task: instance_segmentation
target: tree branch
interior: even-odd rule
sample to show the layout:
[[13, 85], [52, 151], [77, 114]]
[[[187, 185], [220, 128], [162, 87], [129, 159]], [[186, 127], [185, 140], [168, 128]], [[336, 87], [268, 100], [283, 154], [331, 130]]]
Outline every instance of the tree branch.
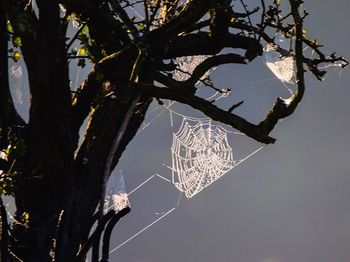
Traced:
[[179, 33], [186, 31], [187, 27], [191, 27], [194, 24], [207, 13], [210, 9], [214, 7], [217, 1], [211, 0], [204, 1], [200, 0], [193, 0], [188, 2], [178, 15], [173, 18], [168, 22], [161, 26], [157, 29], [150, 32], [147, 36], [147, 42], [151, 45], [155, 43], [167, 42], [172, 39], [176, 38]]
[[109, 152], [107, 157], [102, 179], [102, 186], [101, 191], [99, 211], [100, 212], [100, 216], [101, 218], [103, 214], [104, 202], [105, 198], [108, 179], [113, 170], [112, 168], [113, 166], [114, 159], [118, 149], [120, 148], [120, 145], [124, 136], [128, 126], [131, 121], [136, 108], [139, 101], [140, 97], [137, 95], [131, 102], [128, 108], [128, 110], [122, 120], [119, 128], [118, 131], [113, 139], [112, 145]]
[[133, 62], [136, 58], [138, 49], [130, 47], [113, 54], [105, 58], [98, 63], [83, 83], [78, 89], [72, 100], [72, 112], [71, 123], [73, 130], [78, 130], [86, 117], [87, 117], [91, 110], [92, 104], [97, 95], [102, 91], [101, 88], [104, 81], [111, 81], [111, 85], [115, 85], [113, 89], [117, 88], [118, 83], [124, 83], [128, 80], [133, 64]]
[[271, 110], [267, 115], [265, 119], [258, 124], [259, 128], [265, 129], [268, 133], [273, 129], [280, 119], [282, 119], [292, 114], [295, 110], [302, 99], [305, 91], [305, 80], [304, 75], [305, 71], [303, 65], [303, 58], [304, 60], [303, 51], [303, 21], [299, 13], [298, 9], [302, 1], [298, 0], [290, 0], [291, 10], [292, 14], [295, 24], [296, 31], [295, 50], [296, 69], [297, 89], [296, 93], [287, 102], [281, 98], [277, 98], [277, 99]]
[[212, 119], [227, 124], [259, 142], [265, 143], [267, 144], [275, 142], [275, 139], [269, 136], [265, 129], [257, 126], [249, 122], [243, 118], [237, 115], [224, 110], [219, 108], [215, 105], [208, 101], [202, 98], [196, 96], [192, 93], [185, 90], [174, 87], [166, 88], [145, 85], [140, 87], [147, 93], [157, 98], [170, 99], [182, 103], [189, 105], [195, 109], [199, 110]]
[[180, 36], [172, 41], [168, 46], [166, 46], [163, 53], [158, 52], [150, 53], [156, 57], [162, 56], [163, 59], [167, 59], [174, 58], [182, 56], [205, 55], [214, 55], [218, 53], [225, 48], [241, 49], [246, 50], [246, 58], [250, 61], [257, 56], [262, 54], [262, 47], [260, 43], [253, 38], [236, 34], [231, 33], [223, 36], [218, 40], [213, 39], [209, 34], [211, 33], [203, 32], [196, 33]]
[[158, 74], [156, 79], [169, 88], [165, 88], [145, 86], [144, 87], [147, 91], [152, 93], [155, 97], [171, 99], [183, 103], [187, 104], [199, 110], [211, 118], [218, 121], [228, 124], [252, 138], [263, 143], [272, 143], [276, 140], [268, 136], [268, 135], [278, 122], [280, 120], [292, 114], [295, 110], [302, 98], [305, 90], [305, 84], [303, 62], [303, 46], [302, 17], [301, 19], [298, 9], [301, 1], [294, 0], [290, 0], [292, 9], [292, 13], [296, 28], [295, 55], [296, 60], [297, 92], [288, 101], [278, 98], [270, 111], [265, 118], [257, 126], [236, 115], [221, 109], [204, 99], [197, 97], [191, 92], [183, 88], [175, 81], [166, 77], [165, 75], [159, 76]]
[[130, 208], [128, 207], [126, 207], [115, 214], [109, 222], [105, 230], [103, 237], [102, 256], [102, 258], [100, 262], [107, 262], [109, 261], [110, 241], [112, 231], [117, 223], [119, 222], [119, 220], [125, 216], [130, 212]]
[[76, 262], [78, 262], [83, 261], [89, 250], [94, 246], [95, 248], [94, 252], [96, 252], [97, 245], [99, 245], [99, 241], [102, 233], [105, 227], [105, 226], [115, 213], [114, 209], [109, 211], [109, 212], [105, 214], [99, 222], [97, 227], [95, 230], [80, 250], [76, 257]]
[[[258, 41], [252, 38], [233, 34], [228, 34], [219, 41], [214, 40], [209, 33], [200, 32], [198, 33], [181, 36], [171, 42], [169, 46], [165, 45], [165, 51], [160, 53], [157, 48], [152, 52], [153, 47], [151, 47], [149, 52], [151, 57], [158, 59], [165, 59], [188, 55], [211, 54], [216, 54], [226, 47], [237, 48], [241, 48], [247, 50], [246, 54], [249, 60], [258, 55], [262, 52], [262, 48]], [[129, 47], [121, 51], [106, 58], [98, 64], [88, 78], [78, 90], [73, 99], [73, 108], [74, 114], [72, 122], [75, 128], [79, 128], [82, 123], [90, 111], [91, 102], [99, 92], [101, 84], [96, 79], [97, 72], [104, 72], [104, 76], [107, 81], [111, 78], [124, 77], [130, 74], [129, 68], [133, 65], [131, 63], [125, 66], [125, 61], [133, 62], [137, 55], [137, 49], [134, 47]], [[230, 62], [241, 63], [245, 63], [244, 58], [237, 55], [232, 54], [209, 59], [206, 63], [199, 67], [192, 77], [188, 81], [186, 85], [199, 81], [197, 79], [209, 68], [219, 63], [223, 63], [224, 58], [228, 64]]]
[[234, 54], [221, 54], [223, 55], [218, 55], [211, 57], [208, 58], [201, 63], [196, 67], [192, 73], [190, 78], [184, 82], [185, 85], [189, 85], [192, 86], [196, 84], [207, 71], [214, 67], [216, 67], [220, 65], [232, 63], [239, 64], [246, 64], [246, 58], [240, 55]]
[[90, 37], [94, 39], [100, 47], [107, 48], [109, 53], [115, 52], [122, 49], [125, 46], [131, 43], [131, 41], [128, 35], [124, 29], [122, 23], [113, 17], [110, 10], [105, 6], [107, 5], [101, 6], [100, 1], [95, 0], [91, 1], [77, 0], [61, 0], [60, 3], [64, 4], [67, 8], [69, 12], [73, 12], [79, 15], [79, 17], [82, 21], [86, 22], [89, 28], [89, 33]]
[[14, 35], [21, 38], [21, 49], [23, 56], [23, 58], [26, 63], [27, 68], [29, 73], [31, 70], [31, 65], [36, 61], [37, 51], [37, 44], [36, 40], [38, 36], [38, 20], [35, 14], [31, 8], [27, 8], [27, 1], [20, 1], [16, 2], [7, 0], [8, 1], [2, 1], [4, 9], [6, 10], [12, 27], [14, 31]]
[[123, 9], [118, 0], [110, 0], [110, 3], [113, 9], [113, 10], [119, 17], [123, 22], [126, 27], [126, 29], [130, 31], [130, 33], [135, 41], [138, 41], [140, 36], [139, 33], [139, 32], [135, 25], [128, 15], [126, 11]]
[[9, 253], [8, 244], [9, 246], [8, 237], [8, 227], [7, 214], [6, 209], [3, 203], [2, 197], [0, 195], [0, 220], [1, 230], [0, 228], [1, 235], [1, 239], [0, 243], [1, 245], [0, 247], [1, 261], [7, 262], [9, 258]]
[[190, 78], [184, 81], [178, 81], [167, 76], [161, 73], [153, 73], [154, 80], [166, 86], [175, 86], [180, 89], [184, 89], [193, 93], [196, 91], [195, 85], [202, 77], [207, 71], [214, 67], [225, 64], [231, 63], [242, 64], [246, 64], [246, 59], [240, 55], [234, 54], [223, 54], [215, 56], [208, 58], [198, 65], [190, 75]]

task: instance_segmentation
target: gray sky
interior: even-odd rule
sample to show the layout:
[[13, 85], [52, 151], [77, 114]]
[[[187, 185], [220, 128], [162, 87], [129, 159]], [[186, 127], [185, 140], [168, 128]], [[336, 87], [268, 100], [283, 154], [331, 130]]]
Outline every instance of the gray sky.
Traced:
[[[258, 153], [241, 165], [235, 168], [191, 199], [182, 198], [178, 207], [166, 217], [111, 254], [111, 261], [136, 262], [215, 261], [262, 262], [350, 262], [350, 181], [349, 166], [350, 139], [349, 104], [350, 91], [347, 84], [350, 74], [348, 69], [339, 76], [340, 70], [331, 70], [324, 82], [316, 82], [313, 77], [307, 77], [307, 89], [304, 100], [293, 116], [279, 123], [272, 135], [278, 139], [275, 145], [266, 146]], [[123, 171], [127, 190], [132, 189], [156, 173], [170, 179], [172, 173], [164, 165], [171, 165], [171, 151], [172, 133], [178, 130], [181, 118], [174, 116], [174, 127], [170, 126], [170, 115], [166, 112], [141, 132], [128, 147], [119, 166]], [[257, 122], [265, 113], [268, 105], [276, 95], [287, 96], [286, 90], [278, 80], [271, 80], [273, 76], [261, 59], [246, 67], [232, 66], [223, 68], [212, 73], [218, 86], [231, 86], [233, 90], [231, 103], [249, 95], [250, 97], [238, 113]], [[155, 177], [130, 196], [132, 211], [115, 229], [112, 247], [117, 246], [176, 205], [179, 193], [172, 185], [161, 179]], [[305, 25], [309, 35], [317, 38], [325, 45], [327, 50], [349, 57], [350, 23], [348, 12], [350, 4], [347, 0], [310, 0], [304, 5], [311, 13]], [[248, 138], [232, 134], [228, 138], [238, 159], [261, 146]], [[197, 112], [176, 104], [174, 110], [192, 116], [201, 116]], [[159, 111], [148, 114], [148, 120], [152, 119]]]

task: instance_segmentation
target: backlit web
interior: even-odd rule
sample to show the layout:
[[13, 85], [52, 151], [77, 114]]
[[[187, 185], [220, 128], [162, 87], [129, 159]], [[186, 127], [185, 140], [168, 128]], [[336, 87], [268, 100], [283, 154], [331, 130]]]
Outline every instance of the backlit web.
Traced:
[[16, 103], [22, 105], [23, 101], [23, 91], [22, 93], [23, 85], [23, 81], [22, 77], [23, 75], [23, 71], [21, 66], [16, 64], [11, 67], [10, 72], [11, 79], [13, 83], [13, 93], [15, 100]]
[[[171, 175], [166, 173], [162, 175], [157, 173], [153, 174], [127, 193], [125, 193], [125, 189], [124, 182], [118, 184], [116, 192], [123, 192], [122, 194], [110, 192], [115, 195], [129, 197], [136, 192], [148, 184], [157, 180], [165, 181], [180, 191], [177, 199], [171, 207], [162, 212], [154, 212], [155, 219], [137, 231], [124, 241], [110, 250], [110, 254], [115, 252], [176, 210], [180, 204], [183, 194], [188, 198], [192, 198], [231, 170], [239, 165], [262, 149], [262, 146], [242, 158], [235, 159], [232, 148], [229, 143], [228, 131], [222, 127], [213, 123], [211, 119], [207, 118], [197, 118], [183, 115], [167, 106], [168, 112], [180, 119], [175, 123], [181, 123], [178, 131], [172, 134], [173, 139], [170, 151], [172, 160], [170, 166], [163, 164], [171, 170]], [[237, 132], [232, 132], [233, 134], [241, 136], [244, 134]], [[116, 205], [109, 200], [109, 205]], [[154, 117], [150, 122], [154, 122]], [[124, 187], [124, 191], [119, 189]], [[123, 199], [123, 197], [118, 197], [118, 199]]]
[[109, 179], [106, 192], [105, 201], [104, 207], [105, 213], [110, 209], [112, 208], [117, 212], [127, 207], [130, 207], [130, 204], [127, 192], [126, 191], [124, 179], [122, 171], [121, 170], [115, 174], [112, 174], [109, 178]]
[[173, 143], [171, 148], [172, 156], [172, 182], [180, 191], [184, 192], [187, 198], [191, 198], [225, 174], [234, 167], [235, 163], [233, 159], [233, 152], [227, 140], [227, 131], [219, 125], [212, 125], [211, 119], [199, 119], [194, 121], [186, 118], [184, 118], [178, 132], [173, 135]]
[[[175, 69], [173, 76], [174, 79], [178, 81], [184, 81], [189, 79], [192, 73], [197, 66], [205, 60], [211, 56], [209, 55], [197, 55], [195, 56], [189, 56], [177, 57], [175, 61], [177, 65], [177, 69]], [[202, 79], [204, 79], [208, 76], [210, 72], [208, 72], [202, 76]]]
[[290, 40], [286, 39], [280, 34], [276, 34], [275, 39], [275, 43], [271, 44], [267, 44], [264, 49], [264, 54], [266, 65], [271, 71], [282, 83], [293, 84], [294, 82], [295, 71], [295, 67], [294, 56], [290, 51], [291, 47], [291, 43]]
[[[233, 150], [229, 143], [228, 136], [229, 132], [222, 127], [213, 123], [211, 119], [207, 118], [197, 118], [184, 115], [174, 110], [175, 101], [170, 101], [162, 107], [159, 104], [149, 111], [151, 118], [146, 121], [140, 129], [139, 133], [149, 127], [165, 112], [169, 112], [171, 127], [175, 126], [175, 123], [181, 123], [178, 131], [172, 134], [173, 140], [170, 148], [171, 158], [171, 165], [162, 164], [171, 170], [171, 174], [167, 173], [161, 175], [157, 173], [151, 175], [137, 186], [123, 195], [126, 197], [130, 196], [148, 184], [157, 180], [165, 181], [170, 185], [176, 188], [180, 192], [176, 201], [173, 205], [161, 212], [154, 212], [155, 219], [141, 228], [121, 243], [110, 250], [110, 254], [115, 252], [176, 210], [180, 204], [183, 194], [188, 198], [192, 198], [234, 168], [239, 165], [262, 149], [262, 146], [242, 158], [234, 159]], [[210, 56], [194, 56], [192, 57], [181, 57], [176, 59], [177, 69], [173, 74], [173, 78], [178, 81], [186, 81], [197, 66]], [[217, 92], [206, 99], [216, 101], [227, 96], [226, 93]], [[245, 135], [236, 131], [231, 133], [241, 136]], [[202, 80], [210, 75], [208, 71], [202, 78]], [[110, 206], [116, 204], [109, 202]]]
[[[229, 132], [222, 127], [213, 123], [211, 119], [207, 118], [196, 118], [184, 115], [174, 110], [175, 101], [170, 101], [162, 107], [158, 104], [149, 112], [152, 116], [149, 121], [145, 121], [139, 132], [141, 132], [152, 124], [165, 112], [169, 112], [171, 128], [176, 123], [181, 123], [178, 131], [172, 134], [173, 139], [170, 150], [171, 158], [171, 162], [170, 166], [163, 164], [172, 171], [161, 175], [157, 173], [151, 175], [133, 189], [126, 193], [124, 179], [122, 175], [117, 179], [111, 176], [109, 180], [109, 191], [107, 191], [106, 204], [105, 211], [113, 207], [117, 212], [130, 205], [128, 198], [133, 194], [151, 182], [157, 180], [165, 181], [170, 185], [180, 191], [176, 201], [171, 207], [162, 212], [153, 212], [156, 218], [109, 251], [110, 254], [115, 252], [176, 210], [180, 204], [183, 194], [188, 198], [192, 198], [234, 168], [255, 154], [263, 148], [261, 147], [242, 158], [234, 159], [233, 151], [228, 141], [228, 136]], [[197, 55], [195, 56], [185, 56], [176, 58], [174, 62], [177, 66], [173, 73], [173, 78], [178, 81], [187, 81], [197, 66], [211, 56], [209, 55]], [[217, 101], [222, 98], [226, 97], [228, 93], [217, 92], [206, 99], [212, 101]], [[203, 75], [200, 82], [206, 79], [215, 68], [214, 68]], [[233, 134], [244, 135], [240, 133], [232, 132]]]

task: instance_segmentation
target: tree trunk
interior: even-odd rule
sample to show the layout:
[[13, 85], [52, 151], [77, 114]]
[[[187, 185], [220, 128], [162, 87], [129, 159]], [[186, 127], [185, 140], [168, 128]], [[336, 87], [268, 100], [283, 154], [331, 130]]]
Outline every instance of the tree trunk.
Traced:
[[[12, 249], [14, 254], [24, 261], [28, 262], [63, 261], [74, 261], [77, 253], [88, 237], [92, 225], [91, 220], [100, 200], [102, 180], [109, 148], [101, 145], [112, 144], [113, 139], [118, 130], [128, 108], [128, 104], [108, 99], [103, 105], [112, 107], [105, 114], [95, 117], [91, 124], [96, 126], [91, 129], [102, 133], [106, 123], [113, 123], [114, 128], [103, 134], [92, 145], [87, 142], [83, 143], [76, 158], [59, 155], [59, 152], [66, 152], [62, 149], [70, 148], [71, 143], [69, 139], [59, 133], [52, 134], [55, 130], [48, 131], [38, 134], [32, 134], [33, 139], [30, 145], [37, 143], [32, 148], [32, 154], [28, 157], [32, 172], [28, 174], [24, 190], [23, 208], [29, 215], [29, 222], [28, 227], [16, 225], [14, 229], [16, 239], [12, 239]], [[114, 159], [113, 165], [116, 165], [121, 155], [143, 121], [145, 113], [151, 101], [149, 97], [142, 97], [127, 127]], [[49, 142], [51, 134], [62, 139], [53, 141], [50, 148], [38, 149], [39, 138]], [[31, 164], [40, 162], [40, 166], [36, 168]], [[25, 222], [23, 218], [18, 215], [18, 219]], [[43, 150], [43, 154], [33, 154]]]

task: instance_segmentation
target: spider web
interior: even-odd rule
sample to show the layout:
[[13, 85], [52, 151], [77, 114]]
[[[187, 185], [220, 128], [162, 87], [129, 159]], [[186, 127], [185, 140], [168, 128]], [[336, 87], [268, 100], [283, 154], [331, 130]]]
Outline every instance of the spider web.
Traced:
[[[283, 83], [294, 84], [295, 69], [294, 56], [286, 50], [290, 50], [290, 43], [281, 35], [277, 34], [275, 37], [276, 44], [267, 44], [264, 49], [264, 54], [266, 65], [277, 78]], [[282, 52], [278, 49], [282, 49], [285, 54], [281, 54]]]
[[[209, 55], [197, 55], [193, 56], [189, 56], [177, 57], [175, 60], [177, 67], [174, 72], [173, 77], [175, 80], [180, 81], [184, 81], [188, 80], [196, 67], [205, 60], [210, 57], [212, 57]], [[210, 72], [208, 70], [202, 77], [201, 79], [204, 79], [209, 76]]]
[[[212, 124], [212, 120], [208, 118], [197, 118], [183, 115], [166, 107], [172, 114], [178, 116], [182, 121], [179, 130], [173, 134], [173, 139], [171, 148], [172, 162], [171, 166], [163, 165], [173, 171], [170, 179], [157, 173], [150, 176], [132, 190], [126, 194], [130, 196], [143, 187], [156, 179], [160, 179], [165, 181], [180, 191], [175, 205], [164, 211], [153, 213], [158, 216], [151, 222], [133, 234], [124, 241], [110, 250], [110, 254], [114, 253], [144, 232], [160, 221], [164, 219], [179, 207], [183, 193], [187, 198], [191, 198], [197, 194], [234, 168], [248, 159], [263, 148], [262, 146], [239, 160], [234, 160], [233, 151], [228, 141], [228, 134], [231, 132], [226, 130], [222, 126]], [[245, 135], [237, 132], [232, 133], [240, 135]]]
[[184, 192], [187, 198], [191, 198], [225, 174], [234, 167], [235, 163], [233, 159], [233, 152], [227, 140], [227, 131], [220, 126], [212, 124], [210, 119], [199, 119], [192, 125], [189, 119], [184, 118], [178, 132], [173, 135], [173, 143], [171, 148], [172, 154], [172, 182], [180, 191]]
[[[262, 149], [261, 147], [240, 160], [234, 160], [232, 147], [229, 145], [227, 135], [229, 132], [220, 126], [212, 124], [211, 119], [207, 118], [195, 118], [183, 115], [171, 109], [176, 102], [174, 101], [168, 101], [170, 102], [147, 123], [145, 122], [140, 131], [148, 127], [166, 111], [170, 112], [170, 123], [173, 128], [173, 116], [177, 116], [181, 118], [182, 123], [179, 130], [173, 134], [173, 139], [171, 148], [172, 166], [165, 166], [172, 170], [170, 179], [156, 173], [146, 179], [132, 190], [127, 193], [123, 192], [127, 198], [147, 184], [159, 178], [167, 182], [180, 191], [176, 204], [163, 212], [156, 212], [157, 218], [136, 232], [124, 241], [109, 251], [110, 254], [115, 252], [147, 230], [155, 224], [164, 219], [170, 214], [177, 209], [180, 203], [183, 192], [187, 198], [191, 198], [197, 194], [234, 168], [249, 158]], [[173, 79], [180, 81], [185, 81], [189, 79], [197, 66], [211, 56], [209, 55], [196, 55], [194, 56], [185, 56], [176, 58], [175, 62], [177, 66], [173, 73]], [[228, 95], [227, 93], [221, 93], [217, 92], [206, 99], [216, 101]], [[205, 73], [200, 80], [206, 79], [215, 68], [213, 68]], [[156, 106], [153, 110], [157, 110], [161, 106]], [[109, 206], [115, 204], [114, 202], [109, 202]]]
[[109, 209], [113, 208], [116, 212], [118, 212], [127, 207], [130, 207], [130, 201], [129, 203], [128, 193], [126, 193], [126, 189], [125, 185], [124, 178], [122, 171], [121, 170], [116, 174], [112, 174], [109, 179], [107, 186], [107, 187], [104, 206], [105, 214]]
[[13, 89], [14, 96], [15, 100], [16, 103], [22, 105], [23, 103], [23, 91], [22, 93], [23, 85], [23, 78], [22, 80], [23, 72], [22, 67], [19, 65], [16, 64], [12, 66], [10, 70], [10, 75], [12, 79], [14, 88]]

